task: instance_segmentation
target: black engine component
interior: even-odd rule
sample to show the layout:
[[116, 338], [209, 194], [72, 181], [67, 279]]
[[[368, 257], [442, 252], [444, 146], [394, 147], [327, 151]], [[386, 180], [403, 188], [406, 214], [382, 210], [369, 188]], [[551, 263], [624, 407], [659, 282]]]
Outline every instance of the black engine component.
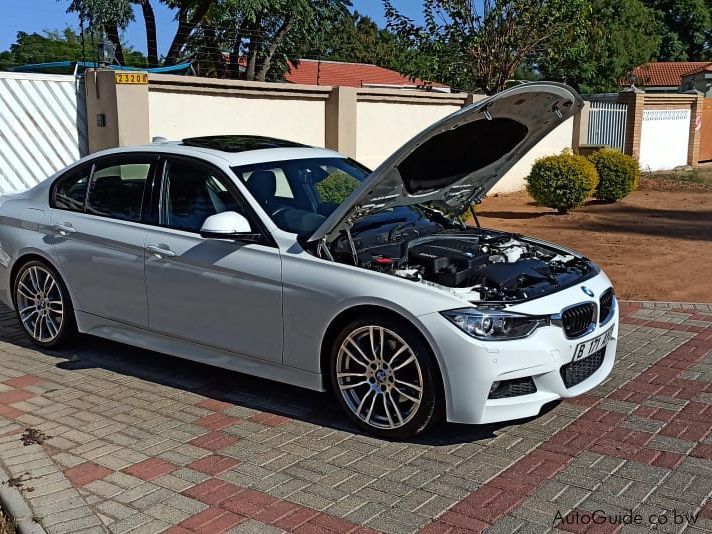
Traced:
[[534, 259], [528, 259], [513, 263], [498, 263], [490, 265], [480, 272], [476, 283], [497, 285], [507, 289], [514, 289], [521, 286], [539, 283], [548, 281], [551, 277], [548, 274], [548, 265], [544, 262]]
[[[353, 245], [357, 252], [357, 264], [369, 268], [375, 267], [380, 271], [388, 271], [383, 264], [379, 266], [374, 260], [378, 258], [392, 258], [394, 267], [400, 267], [407, 258], [407, 249], [409, 241], [431, 234], [442, 231], [442, 226], [427, 220], [423, 221], [411, 218], [404, 218], [391, 221], [387, 221], [382, 224], [362, 225], [358, 230], [353, 232]], [[346, 235], [342, 235], [335, 243], [331, 250], [335, 260], [353, 264], [353, 252]]]
[[579, 281], [580, 277], [590, 272], [585, 265], [574, 260], [573, 265], [564, 266], [563, 264], [552, 263], [536, 259], [526, 259], [513, 263], [499, 263], [491, 264], [479, 272], [472, 281], [474, 285], [482, 287], [485, 291], [488, 300], [517, 300], [531, 298], [544, 295], [556, 288], [569, 286]]
[[352, 230], [352, 241], [346, 233], [333, 244], [331, 252], [336, 260], [415, 281], [424, 280], [449, 288], [468, 288], [473, 299], [495, 302], [520, 301], [545, 295], [580, 282], [598, 271], [588, 260], [543, 244], [532, 243], [515, 234], [475, 228], [445, 228], [439, 223], [400, 214], [397, 219], [391, 214], [382, 214], [384, 221], [363, 222]]
[[464, 285], [471, 279], [473, 272], [486, 266], [488, 262], [488, 255], [481, 252], [477, 240], [463, 239], [429, 239], [419, 244], [411, 244], [408, 249], [408, 263], [424, 266], [424, 275], [426, 279], [450, 287], [456, 287]]
[[536, 259], [527, 259], [512, 263], [497, 263], [489, 265], [479, 272], [473, 281], [475, 285], [480, 285], [484, 288], [495, 289], [495, 292], [513, 298], [525, 298], [541, 294], [550, 289], [552, 285], [557, 286], [558, 282], [551, 272], [547, 263]]

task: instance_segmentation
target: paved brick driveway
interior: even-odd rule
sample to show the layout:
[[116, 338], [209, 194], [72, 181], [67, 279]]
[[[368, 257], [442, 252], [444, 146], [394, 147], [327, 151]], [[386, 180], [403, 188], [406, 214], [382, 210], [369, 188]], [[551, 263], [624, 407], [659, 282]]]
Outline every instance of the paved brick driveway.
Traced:
[[[589, 395], [562, 403], [540, 417], [516, 424], [480, 427], [445, 425], [418, 442], [392, 443], [361, 435], [345, 424], [330, 397], [95, 339], [85, 339], [81, 350], [45, 354], [27, 346], [9, 310], [0, 310], [0, 464], [16, 479], [41, 524], [50, 532], [265, 532], [278, 531], [315, 532], [418, 531], [544, 532], [551, 529], [578, 532], [647, 531], [655, 521], [660, 532], [712, 532], [712, 305], [624, 304], [618, 362], [610, 379]], [[620, 527], [620, 515], [631, 509], [640, 516], [639, 525]]]

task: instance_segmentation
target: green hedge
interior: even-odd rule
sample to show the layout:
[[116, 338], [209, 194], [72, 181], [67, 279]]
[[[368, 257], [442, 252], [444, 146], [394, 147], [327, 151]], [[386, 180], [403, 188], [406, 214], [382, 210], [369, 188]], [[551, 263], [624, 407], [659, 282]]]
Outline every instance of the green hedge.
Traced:
[[565, 213], [583, 204], [597, 186], [599, 179], [595, 166], [585, 157], [566, 152], [559, 155], [545, 157], [536, 161], [527, 179], [527, 190], [538, 204], [556, 209], [560, 213]]
[[597, 199], [612, 202], [622, 199], [638, 187], [640, 172], [637, 160], [616, 150], [610, 149], [604, 149], [590, 155], [589, 159], [596, 167], [599, 177], [599, 182], [594, 194]]

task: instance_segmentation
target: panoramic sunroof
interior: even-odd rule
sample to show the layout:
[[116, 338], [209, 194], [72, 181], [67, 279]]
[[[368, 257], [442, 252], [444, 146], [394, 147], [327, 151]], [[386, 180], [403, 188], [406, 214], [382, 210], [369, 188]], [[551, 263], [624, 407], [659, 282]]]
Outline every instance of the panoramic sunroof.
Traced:
[[189, 138], [182, 141], [183, 145], [217, 150], [227, 152], [235, 153], [256, 150], [276, 148], [293, 148], [307, 146], [290, 141], [268, 137], [258, 136], [226, 135], [224, 136], [209, 136]]

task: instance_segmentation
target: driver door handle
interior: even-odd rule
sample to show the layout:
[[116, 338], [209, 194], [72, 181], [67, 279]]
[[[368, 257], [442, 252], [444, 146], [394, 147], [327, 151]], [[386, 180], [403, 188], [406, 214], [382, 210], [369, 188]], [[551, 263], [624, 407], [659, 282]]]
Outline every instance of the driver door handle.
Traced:
[[69, 223], [65, 223], [53, 225], [53, 230], [64, 236], [71, 234], [76, 233], [76, 229]]
[[169, 248], [164, 246], [158, 246], [150, 245], [145, 248], [149, 253], [157, 257], [173, 257], [177, 254]]

